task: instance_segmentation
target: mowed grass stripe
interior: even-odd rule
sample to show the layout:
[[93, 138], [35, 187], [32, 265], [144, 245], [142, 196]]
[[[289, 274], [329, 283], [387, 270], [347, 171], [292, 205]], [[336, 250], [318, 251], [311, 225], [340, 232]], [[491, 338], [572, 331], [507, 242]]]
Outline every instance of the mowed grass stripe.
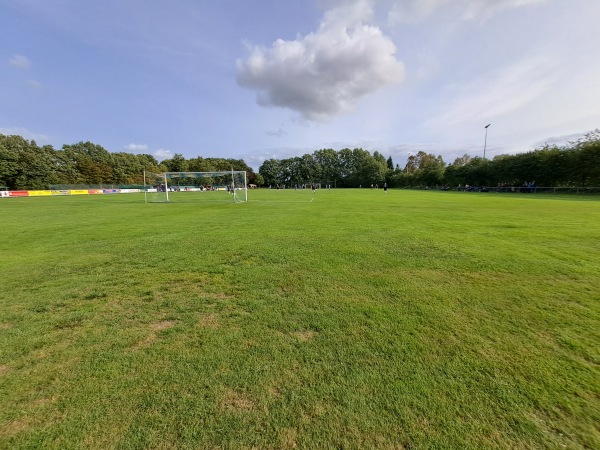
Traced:
[[600, 200], [590, 197], [400, 191], [366, 190], [251, 190], [248, 204], [205, 202], [200, 194], [178, 193], [170, 204], [144, 204], [142, 195], [1, 200], [0, 240], [0, 448], [135, 448], [594, 448], [600, 446], [600, 276]]

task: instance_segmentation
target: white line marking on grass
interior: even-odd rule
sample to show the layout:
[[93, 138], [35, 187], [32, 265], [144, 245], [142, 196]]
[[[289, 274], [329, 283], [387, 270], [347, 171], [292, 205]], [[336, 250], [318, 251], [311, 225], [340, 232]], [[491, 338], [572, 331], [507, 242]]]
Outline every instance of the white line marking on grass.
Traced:
[[313, 198], [312, 198], [309, 203], [313, 203], [311, 202], [315, 199]]

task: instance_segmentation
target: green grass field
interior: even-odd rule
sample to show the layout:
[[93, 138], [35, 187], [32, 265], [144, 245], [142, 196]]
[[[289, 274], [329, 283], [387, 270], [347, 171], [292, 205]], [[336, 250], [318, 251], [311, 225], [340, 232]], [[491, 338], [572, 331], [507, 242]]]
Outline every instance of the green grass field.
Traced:
[[39, 448], [392, 449], [488, 449], [600, 449], [600, 197], [410, 191], [363, 190], [251, 191], [248, 204], [203, 202], [201, 194], [179, 193], [170, 204], [145, 204], [141, 195], [0, 199], [0, 448]]

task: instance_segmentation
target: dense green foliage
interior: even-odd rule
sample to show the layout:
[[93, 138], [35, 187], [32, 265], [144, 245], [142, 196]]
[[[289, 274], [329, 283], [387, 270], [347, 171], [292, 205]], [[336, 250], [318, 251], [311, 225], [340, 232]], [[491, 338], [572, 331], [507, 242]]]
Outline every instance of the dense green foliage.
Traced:
[[246, 170], [253, 176], [252, 169], [241, 160], [220, 158], [197, 158], [186, 160], [181, 154], [177, 154], [172, 158], [159, 163], [153, 156], [146, 154], [112, 153], [100, 146], [89, 142], [82, 142], [72, 145], [64, 145], [61, 150], [56, 150], [51, 146], [39, 147], [35, 141], [28, 141], [19, 136], [8, 136], [0, 134], [0, 186], [5, 186], [11, 189], [48, 189], [52, 186], [61, 185], [90, 185], [101, 186], [118, 185], [139, 185], [143, 183], [143, 170], [154, 172], [173, 171], [199, 171]]
[[231, 449], [595, 449], [600, 448], [600, 203], [596, 197], [526, 196], [455, 192], [357, 189], [280, 191], [252, 190], [249, 203], [205, 203], [203, 193], [173, 193], [171, 204], [144, 204], [141, 194], [0, 199], [0, 449], [132, 448]]
[[287, 187], [316, 182], [337, 187], [365, 187], [386, 182], [390, 187], [459, 186], [520, 186], [525, 182], [535, 181], [538, 186], [600, 186], [600, 132], [595, 131], [580, 140], [563, 147], [545, 147], [531, 152], [512, 155], [500, 155], [491, 160], [465, 155], [447, 166], [441, 157], [421, 151], [414, 155], [410, 155], [404, 168], [395, 167], [391, 157], [386, 158], [376, 150], [373, 154], [361, 148], [336, 150], [320, 149], [311, 154], [284, 159], [271, 159], [264, 161], [256, 174], [242, 159], [208, 158], [199, 157], [186, 159], [181, 153], [159, 163], [153, 156], [145, 154], [111, 153], [100, 146], [87, 142], [64, 146], [60, 151], [48, 146], [39, 147], [34, 141], [27, 141], [21, 137], [0, 135], [0, 185], [13, 189], [47, 189], [52, 185], [124, 185], [141, 184], [143, 169], [155, 172], [172, 171], [198, 171], [244, 170], [248, 172], [248, 183], [269, 186], [283, 185]]
[[600, 186], [600, 132], [592, 132], [581, 140], [564, 147], [547, 147], [531, 152], [514, 155], [500, 155], [491, 160], [465, 155], [447, 166], [441, 157], [421, 151], [414, 155], [410, 155], [404, 168], [394, 167], [390, 156], [387, 160], [376, 150], [373, 155], [362, 149], [343, 149], [338, 152], [332, 149], [319, 150], [303, 156], [280, 160], [271, 159], [263, 163], [259, 171], [267, 185], [292, 185], [316, 182], [343, 187], [363, 187], [386, 182], [391, 187], [444, 186], [495, 186], [499, 185], [520, 186], [525, 182], [535, 181], [538, 186]]

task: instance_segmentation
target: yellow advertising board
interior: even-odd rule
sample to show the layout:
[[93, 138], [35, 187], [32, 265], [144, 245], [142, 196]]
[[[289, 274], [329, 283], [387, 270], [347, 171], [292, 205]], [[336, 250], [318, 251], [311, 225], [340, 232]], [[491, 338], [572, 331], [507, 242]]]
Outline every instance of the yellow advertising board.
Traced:
[[31, 190], [29, 191], [29, 195], [30, 197], [39, 196], [50, 196], [52, 195], [52, 191], [46, 190]]
[[70, 194], [73, 195], [88, 195], [88, 190], [86, 189], [84, 190], [70, 190]]

